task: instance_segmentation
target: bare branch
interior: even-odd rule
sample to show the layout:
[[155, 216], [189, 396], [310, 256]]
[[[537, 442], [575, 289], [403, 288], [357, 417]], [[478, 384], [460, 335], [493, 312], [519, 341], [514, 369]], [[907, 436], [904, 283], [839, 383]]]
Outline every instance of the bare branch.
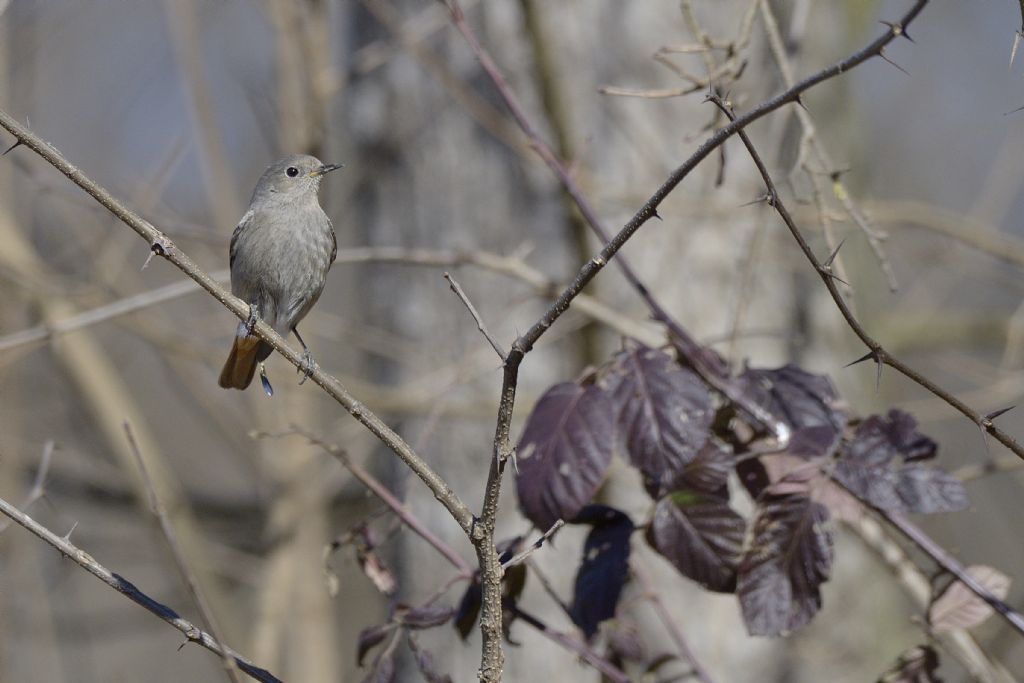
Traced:
[[[30, 506], [45, 495], [45, 482], [49, 469], [55, 445], [55, 443], [52, 439], [48, 439], [44, 444], [39, 466], [30, 491], [20, 509], [24, 511], [28, 510]], [[0, 533], [3, 533], [13, 523], [11, 519], [5, 519], [0, 525]]]
[[[839, 291], [829, 268], [824, 266], [812, 250], [783, 202], [765, 165], [745, 131], [740, 131], [740, 137], [759, 171], [772, 199], [771, 203], [824, 283], [846, 322], [851, 329], [871, 351], [867, 357], [873, 358], [879, 365], [888, 365], [949, 404], [1020, 457], [1024, 459], [1024, 447], [993, 423], [948, 392], [886, 351], [880, 343], [871, 337], [855, 317], [845, 299]], [[716, 94], [709, 99], [732, 120], [737, 120], [730, 106]]]
[[152, 599], [123, 577], [110, 571], [87, 553], [71, 543], [68, 537], [60, 537], [0, 497], [0, 512], [58, 550], [88, 572], [110, 587], [172, 626], [186, 636], [186, 638], [217, 654], [232, 657], [239, 668], [253, 679], [266, 683], [282, 683], [278, 678], [249, 661], [226, 646], [221, 647], [211, 635], [178, 615], [176, 611]]
[[127, 439], [136, 461], [142, 481], [148, 495], [150, 508], [157, 519], [182, 578], [185, 583], [202, 618], [218, 646], [228, 678], [234, 683], [240, 682], [238, 669], [232, 657], [221, 647], [225, 642], [212, 610], [195, 576], [188, 565], [185, 555], [179, 543], [172, 524], [164, 506], [158, 496], [151, 480], [129, 422], [123, 424]]
[[[190, 277], [241, 320], [248, 320], [249, 306], [225, 290], [153, 225], [141, 218], [67, 160], [57, 149], [37, 136], [4, 111], [0, 110], [0, 125], [71, 180], [159, 251], [160, 255]], [[309, 377], [355, 418], [366, 427], [413, 470], [468, 534], [473, 528], [473, 515], [447, 483], [394, 431], [356, 398], [333, 376], [315, 367]], [[297, 368], [303, 368], [303, 357], [290, 346], [266, 322], [258, 321], [253, 332], [269, 344]]]
[[705, 683], [712, 683], [712, 678], [693, 653], [681, 630], [672, 617], [662, 599], [659, 592], [654, 586], [646, 572], [640, 567], [638, 562], [630, 561], [630, 568], [633, 575], [637, 580], [643, 590], [644, 596], [653, 606], [659, 618], [674, 642], [681, 657], [690, 664], [695, 677]]
[[[1018, 443], [999, 429], [989, 420], [978, 414], [947, 392], [894, 358], [877, 342], [869, 336], [852, 314], [826, 269], [816, 257], [786, 208], [764, 163], [745, 131], [740, 131], [739, 135], [762, 177], [772, 198], [772, 204], [827, 287], [834, 301], [851, 328], [871, 350], [876, 362], [887, 364], [941, 398], [964, 414], [1003, 443], [1020, 457], [1024, 458], [1024, 453]], [[962, 565], [909, 521], [899, 512], [879, 511], [886, 519], [923, 550], [939, 565], [953, 574], [1004, 617], [1015, 629], [1024, 635], [1024, 617], [994, 595], [966, 573]], [[716, 94], [709, 99], [732, 120], [735, 116], [730, 106]]]
[[483, 335], [502, 361], [506, 359], [506, 354], [502, 349], [500, 345], [488, 330], [480, 315], [459, 284], [448, 272], [444, 272], [444, 277], [449, 283], [451, 289], [462, 302], [476, 322], [478, 329]]
[[506, 561], [502, 563], [502, 568], [506, 569], [519, 564], [525, 561], [534, 553], [538, 550], [564, 526], [564, 520], [559, 519], [531, 545], [526, 549]]

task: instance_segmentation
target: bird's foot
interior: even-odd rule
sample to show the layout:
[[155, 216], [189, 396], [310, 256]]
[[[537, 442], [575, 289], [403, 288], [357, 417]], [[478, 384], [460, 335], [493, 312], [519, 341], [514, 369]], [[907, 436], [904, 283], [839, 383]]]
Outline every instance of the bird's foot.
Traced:
[[308, 348], [303, 351], [301, 362], [296, 371], [303, 375], [299, 383], [300, 386], [308, 379], [311, 377], [317, 365], [309, 349]]
[[249, 336], [253, 335], [256, 325], [260, 318], [255, 305], [250, 303], [249, 308], [249, 315], [244, 323], [246, 335]]

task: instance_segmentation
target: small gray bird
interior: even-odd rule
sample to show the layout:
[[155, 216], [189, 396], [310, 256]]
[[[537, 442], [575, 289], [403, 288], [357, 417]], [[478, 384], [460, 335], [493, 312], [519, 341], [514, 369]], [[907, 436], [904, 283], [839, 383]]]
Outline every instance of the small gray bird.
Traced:
[[330, 221], [318, 203], [318, 190], [323, 175], [341, 167], [337, 164], [325, 164], [309, 155], [292, 155], [284, 158], [271, 165], [259, 179], [246, 212], [234, 231], [230, 245], [231, 290], [233, 294], [251, 305], [249, 319], [239, 324], [229, 356], [220, 375], [219, 385], [224, 388], [246, 389], [252, 381], [257, 365], [261, 367], [264, 390], [271, 396], [272, 390], [261, 365], [273, 348], [252, 334], [256, 319], [262, 319], [284, 337], [292, 331], [303, 346], [305, 379], [311, 374], [314, 363], [311, 354], [296, 327], [320, 297], [337, 250], [335, 234]]

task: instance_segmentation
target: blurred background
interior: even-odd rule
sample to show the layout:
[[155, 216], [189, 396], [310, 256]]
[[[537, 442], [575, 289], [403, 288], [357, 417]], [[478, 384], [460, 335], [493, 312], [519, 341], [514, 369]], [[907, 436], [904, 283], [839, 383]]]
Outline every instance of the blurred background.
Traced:
[[[347, 166], [324, 182], [320, 198], [338, 234], [339, 259], [303, 333], [319, 363], [404, 436], [475, 510], [479, 507], [489, 460], [501, 373], [498, 361], [441, 275], [451, 270], [505, 346], [541, 314], [551, 292], [599, 248], [515, 126], [440, 3], [424, 0], [0, 0], [0, 106], [59, 148], [70, 160], [162, 230], [206, 271], [225, 277], [229, 237], [263, 168], [284, 153], [309, 153]], [[142, 271], [149, 246], [33, 154], [20, 147], [0, 161], [0, 493], [80, 548], [194, 622], [198, 617], [144, 500], [123, 425], [130, 423], [230, 645], [288, 682], [359, 681], [355, 642], [360, 629], [386, 620], [390, 601], [365, 577], [349, 546], [330, 553], [329, 544], [369, 518], [381, 537], [394, 531], [384, 508], [333, 458], [295, 430], [340, 447], [405, 500], [416, 516], [474, 565], [472, 547], [430, 494], [362, 427], [276, 355], [267, 364], [277, 394], [225, 392], [215, 382], [238, 321], [160, 258]], [[878, 59], [812, 90], [804, 99], [814, 135], [791, 106], [750, 128], [820, 256], [845, 239], [839, 266], [861, 321], [887, 347], [984, 413], [1019, 402], [1024, 388], [1024, 230], [1024, 112], [1024, 59], [1007, 68], [1021, 9], [1009, 0], [932, 3], [888, 54], [906, 73]], [[908, 1], [772, 2], [770, 13], [749, 0], [562, 0], [463, 0], [467, 15], [544, 135], [565, 159], [608, 227], [620, 227], [720, 120], [703, 100], [709, 65], [741, 112], [786, 86], [770, 36], [777, 31], [786, 65], [798, 79], [860, 48], [911, 5]], [[831, 376], [856, 413], [910, 410], [941, 445], [940, 463], [969, 479], [970, 511], [921, 519], [923, 527], [968, 564], [991, 564], [1012, 577], [1024, 576], [1019, 462], [946, 405], [891, 371], [877, 381], [871, 364], [843, 367], [864, 353], [772, 210], [755, 201], [764, 189], [735, 140], [686, 179], [623, 252], [684, 327], [736, 364], [779, 365], [790, 361]], [[698, 657], [718, 681], [873, 681], [906, 648], [923, 641], [919, 583], [897, 575], [860, 530], [838, 530], [834, 579], [824, 587], [825, 607], [807, 629], [783, 641], [747, 638], [734, 597], [703, 593], [637, 540], [634, 546]], [[223, 680], [220, 661], [140, 609], [16, 526], [0, 534], [0, 680], [18, 682]], [[659, 342], [643, 306], [611, 266], [550, 332], [523, 366], [515, 429], [543, 389], [607, 358], [628, 334]], [[390, 536], [380, 554], [397, 576], [399, 601], [417, 605], [445, 583], [453, 569], [417, 536], [403, 530]], [[599, 675], [524, 623], [515, 624], [504, 680], [599, 680]], [[447, 624], [420, 636], [439, 668], [458, 682], [476, 679], [479, 634], [462, 643]], [[568, 601], [582, 531], [568, 528], [534, 559]], [[1024, 671], [1021, 638], [996, 618], [973, 631], [982, 648], [1011, 671]], [[643, 521], [651, 508], [632, 471], [615, 464], [601, 498]], [[633, 586], [622, 601], [652, 653], [672, 650], [664, 629]], [[573, 627], [537, 583], [528, 583], [523, 605], [560, 631]], [[499, 538], [529, 532], [507, 480]], [[970, 680], [963, 666], [942, 653], [947, 680]], [[42, 499], [31, 491], [51, 442]], [[1016, 438], [1024, 437], [1018, 413], [999, 421]], [[396, 679], [422, 680], [407, 656]], [[1024, 589], [1014, 584], [1007, 602], [1020, 608]], [[716, 50], [693, 51], [707, 37]], [[457, 587], [441, 603], [458, 604]]]

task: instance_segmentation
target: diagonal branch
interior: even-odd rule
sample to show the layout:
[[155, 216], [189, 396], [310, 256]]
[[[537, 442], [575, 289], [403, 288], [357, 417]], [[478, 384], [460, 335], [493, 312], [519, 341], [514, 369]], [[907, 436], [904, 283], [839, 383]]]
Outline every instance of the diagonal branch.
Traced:
[[[830, 267], [823, 264], [814, 253], [783, 202], [765, 165], [745, 131], [740, 131], [740, 136], [764, 181], [769, 193], [769, 203], [773, 206], [824, 283], [837, 307], [850, 328], [870, 350], [867, 357], [873, 359], [880, 367], [884, 364], [894, 369], [932, 393], [966, 416], [980, 428], [995, 438], [1018, 456], [1024, 459], [1024, 447], [1008, 434], [995, 425], [992, 419], [979, 413], [944, 389], [891, 354], [869, 334], [856, 318], [837, 286]], [[732, 120], [738, 120], [730, 105], [715, 93], [708, 98]]]
[[99, 563], [87, 553], [71, 543], [67, 537], [60, 537], [0, 497], [0, 512], [62, 553], [98, 579], [180, 631], [186, 638], [219, 655], [231, 657], [240, 669], [252, 678], [265, 683], [283, 683], [268, 671], [257, 666], [229, 648], [219, 646], [212, 636], [179, 615], [172, 609], [152, 599], [123, 577], [114, 573]]
[[[55, 148], [30, 131], [6, 112], [0, 109], [0, 125], [71, 180], [149, 243], [153, 252], [169, 261], [208, 292], [241, 320], [247, 320], [250, 307], [222, 287], [154, 226], [141, 218], [71, 163]], [[347, 390], [338, 379], [315, 367], [309, 377], [396, 454], [428, 487], [440, 503], [446, 508], [463, 530], [469, 533], [473, 525], [472, 513], [451, 488], [402, 438]], [[304, 368], [302, 356], [286, 343], [284, 339], [262, 320], [254, 327], [254, 333], [269, 344], [297, 368]]]
[[[895, 369], [924, 387], [962, 412], [1020, 456], [1024, 457], [1017, 442], [993, 425], [990, 419], [977, 414], [950, 394], [905, 365], [885, 351], [881, 345], [869, 336], [852, 314], [837, 287], [829, 269], [818, 260], [790, 215], [764, 163], [745, 131], [740, 131], [739, 135], [768, 189], [770, 201], [827, 287], [834, 301], [851, 328], [871, 350], [871, 354], [879, 365], [883, 363]], [[989, 604], [1019, 632], [1024, 635], [1024, 616], [1014, 610], [967, 574], [963, 566], [900, 513], [877, 509], [884, 518], [926, 553], [942, 568], [954, 575], [979, 597]], [[730, 119], [736, 117], [730, 104], [714, 93], [708, 98]]]
[[150, 508], [157, 519], [182, 577], [201, 616], [220, 649], [226, 673], [232, 683], [240, 683], [239, 672], [234, 660], [222, 647], [225, 642], [210, 605], [195, 575], [190, 568], [167, 511], [159, 497], [148, 472], [137, 442], [129, 422], [125, 421], [123, 426], [137, 465], [144, 486], [148, 495]]

